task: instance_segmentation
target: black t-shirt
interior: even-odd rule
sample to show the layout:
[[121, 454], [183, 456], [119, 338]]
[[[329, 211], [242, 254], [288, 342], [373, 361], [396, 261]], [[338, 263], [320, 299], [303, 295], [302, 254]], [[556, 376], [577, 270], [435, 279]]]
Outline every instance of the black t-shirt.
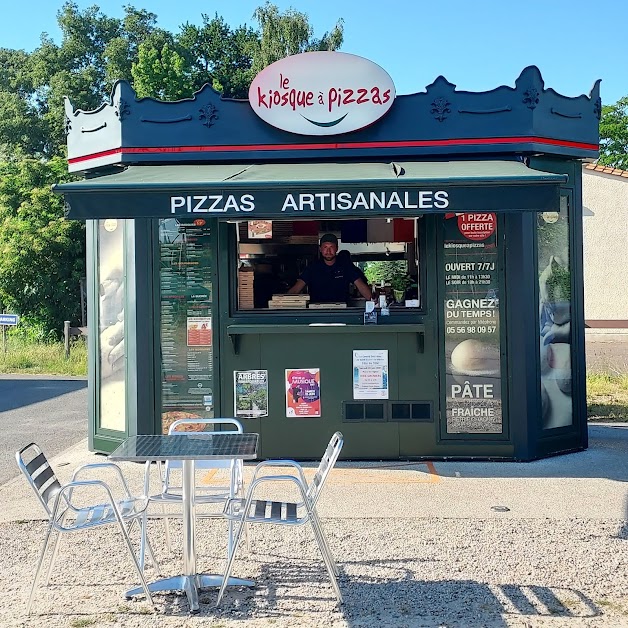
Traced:
[[312, 302], [347, 302], [350, 284], [361, 278], [360, 270], [352, 264], [344, 264], [337, 261], [329, 267], [323, 260], [319, 259], [307, 267], [299, 278], [307, 284]]

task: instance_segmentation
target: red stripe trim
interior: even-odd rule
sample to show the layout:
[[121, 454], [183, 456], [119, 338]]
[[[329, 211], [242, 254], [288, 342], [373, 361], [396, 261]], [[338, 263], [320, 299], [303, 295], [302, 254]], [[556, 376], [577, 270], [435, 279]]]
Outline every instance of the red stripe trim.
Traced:
[[321, 150], [396, 148], [438, 147], [442, 146], [499, 145], [518, 143], [533, 143], [597, 151], [600, 147], [596, 144], [527, 136], [521, 137], [487, 138], [462, 138], [443, 140], [424, 140], [371, 142], [299, 144], [265, 144], [243, 145], [193, 146], [153, 147], [134, 147], [113, 149], [79, 157], [69, 159], [68, 163], [78, 163], [117, 154], [163, 154], [171, 153], [175, 154], [199, 152], [210, 153], [252, 151]]
[[585, 320], [585, 327], [591, 328], [610, 329], [628, 329], [628, 320], [621, 320], [617, 319], [605, 320], [596, 319], [594, 320]]

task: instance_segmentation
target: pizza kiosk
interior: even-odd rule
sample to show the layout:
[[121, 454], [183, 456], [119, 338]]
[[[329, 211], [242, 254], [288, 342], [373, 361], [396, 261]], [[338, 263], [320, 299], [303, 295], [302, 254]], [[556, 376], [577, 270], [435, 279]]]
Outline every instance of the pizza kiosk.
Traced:
[[[581, 161], [598, 156], [599, 81], [588, 96], [566, 97], [545, 86], [538, 68], [527, 66], [513, 84], [484, 92], [459, 91], [442, 76], [416, 94], [399, 95], [384, 68], [346, 52], [311, 52], [283, 59], [263, 70], [252, 82], [248, 100], [223, 99], [207, 85], [191, 98], [171, 103], [137, 97], [127, 82], [116, 82], [110, 100], [92, 112], [66, 107], [69, 168], [85, 178], [54, 187], [66, 198], [68, 218], [86, 220], [88, 245], [90, 448], [108, 453], [128, 434], [161, 433], [178, 417], [239, 417], [248, 431], [259, 432], [261, 457], [316, 458], [334, 430], [345, 433], [344, 456], [359, 459], [483, 459], [528, 460], [587, 447], [584, 346]], [[337, 243], [336, 262], [360, 274], [373, 298], [367, 298], [349, 283], [345, 300], [317, 302], [306, 289], [297, 294], [288, 291], [318, 257], [320, 237]]]

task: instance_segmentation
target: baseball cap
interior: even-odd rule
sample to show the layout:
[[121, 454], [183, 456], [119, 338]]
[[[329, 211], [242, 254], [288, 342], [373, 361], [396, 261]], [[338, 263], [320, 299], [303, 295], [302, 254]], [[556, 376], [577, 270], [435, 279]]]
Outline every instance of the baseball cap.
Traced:
[[338, 239], [334, 234], [330, 233], [325, 233], [320, 239], [319, 246], [321, 246], [325, 243], [327, 242], [332, 243], [337, 246], [338, 246]]

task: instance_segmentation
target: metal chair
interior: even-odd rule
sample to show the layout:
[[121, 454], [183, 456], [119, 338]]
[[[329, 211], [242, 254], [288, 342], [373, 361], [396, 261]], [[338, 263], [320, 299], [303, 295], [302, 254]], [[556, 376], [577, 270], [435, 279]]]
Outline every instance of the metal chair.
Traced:
[[[34, 579], [27, 605], [27, 614], [30, 614], [34, 597], [40, 578], [45, 556], [51, 543], [53, 530], [57, 533], [45, 580], [47, 586], [58, 551], [61, 534], [81, 531], [107, 525], [117, 525], [132, 559], [147, 600], [153, 605], [152, 598], [129, 537], [129, 529], [136, 520], [143, 529], [142, 518], [148, 503], [147, 498], [132, 496], [120, 468], [112, 462], [106, 462], [83, 465], [74, 471], [71, 481], [64, 485], [60, 483], [42, 451], [35, 443], [31, 443], [16, 453], [16, 460], [19, 468], [35, 492], [48, 517], [47, 529], [37, 565]], [[124, 492], [124, 498], [116, 500], [109, 485], [99, 479], [83, 480], [77, 479], [83, 472], [94, 470], [112, 469], [116, 474]], [[84, 488], [103, 495], [103, 502], [96, 504], [84, 504]], [[147, 547], [153, 563], [157, 566], [151, 546], [147, 542]], [[75, 491], [81, 496], [80, 502], [76, 497]]]
[[[246, 524], [257, 523], [298, 526], [310, 522], [315, 538], [320, 550], [335, 593], [339, 604], [343, 601], [337, 578], [339, 571], [330, 549], [316, 510], [316, 505], [327, 477], [337, 460], [343, 445], [343, 435], [337, 431], [331, 438], [311, 483], [308, 485], [302, 468], [297, 462], [290, 460], [266, 460], [256, 466], [251, 483], [245, 497], [230, 499], [225, 506], [223, 514], [226, 518], [239, 523], [229, 556], [222, 584], [219, 591], [216, 606], [221, 602], [231, 571], [241, 534]], [[302, 501], [298, 503], [280, 502], [254, 498], [259, 485], [274, 483], [289, 482], [294, 483], [300, 492]], [[296, 470], [297, 475], [269, 475], [258, 477], [259, 472], [269, 467], [284, 467], [289, 466]]]
[[[146, 462], [144, 492], [148, 496], [149, 504], [156, 503], [163, 505], [161, 513], [146, 514], [145, 517], [163, 518], [165, 525], [165, 539], [167, 550], [171, 551], [169, 523], [170, 518], [180, 517], [182, 513], [170, 512], [165, 508], [169, 505], [182, 503], [182, 489], [179, 473], [172, 473], [182, 469], [182, 461], [171, 460], [164, 463], [158, 462], [157, 467], [161, 483], [161, 493], [150, 495], [150, 462]], [[195, 505], [216, 504], [223, 505], [228, 500], [242, 494], [244, 489], [242, 460], [204, 460], [195, 462], [195, 472], [225, 469], [229, 470], [229, 483], [195, 484]], [[221, 433], [243, 433], [243, 425], [235, 418], [183, 418], [173, 422], [167, 434], [186, 432], [185, 427], [195, 425], [228, 427], [232, 429], [221, 430]], [[213, 513], [196, 513], [198, 518], [214, 518], [223, 516], [221, 511]], [[233, 537], [232, 527], [230, 524], [229, 535], [229, 553], [231, 550], [231, 544]], [[143, 568], [144, 562], [143, 544], [140, 553], [140, 563]]]

